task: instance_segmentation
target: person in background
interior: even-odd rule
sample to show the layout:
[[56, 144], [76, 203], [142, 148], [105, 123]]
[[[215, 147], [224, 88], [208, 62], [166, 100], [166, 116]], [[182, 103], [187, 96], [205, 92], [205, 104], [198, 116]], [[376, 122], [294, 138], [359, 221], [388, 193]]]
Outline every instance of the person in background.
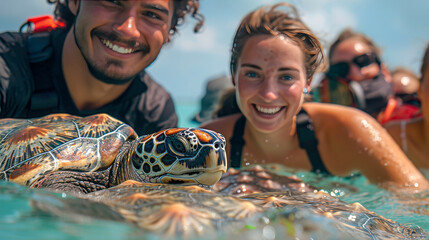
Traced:
[[375, 119], [355, 108], [323, 103], [303, 103], [304, 96], [315, 72], [322, 70], [325, 62], [322, 46], [319, 41], [310, 30], [301, 20], [295, 7], [287, 3], [281, 3], [276, 5], [262, 7], [246, 15], [240, 24], [234, 38], [230, 65], [232, 80], [235, 87], [236, 101], [241, 113], [232, 114], [204, 123], [200, 127], [211, 129], [223, 134], [228, 141], [227, 148], [230, 167], [239, 168], [244, 165], [277, 163], [292, 168], [330, 174], [340, 176], [346, 176], [358, 170], [371, 181], [385, 186], [393, 184], [395, 188], [428, 189], [428, 182], [406, 157], [399, 147]]
[[419, 77], [411, 71], [407, 69], [402, 67], [398, 67], [392, 71], [391, 75], [392, 81], [391, 83], [393, 88], [394, 96], [393, 98], [389, 99], [389, 102], [385, 110], [379, 116], [379, 120], [381, 124], [385, 124], [391, 121], [399, 120], [404, 119], [409, 119], [421, 117], [420, 105], [420, 101], [417, 95], [417, 91], [419, 87]]
[[240, 109], [238, 107], [236, 100], [235, 92], [235, 88], [234, 87], [230, 87], [223, 91], [223, 92], [219, 99], [219, 100], [213, 113], [213, 119], [233, 114], [240, 113]]
[[199, 112], [192, 118], [192, 122], [201, 123], [212, 119], [218, 103], [225, 90], [231, 88], [232, 86], [230, 78], [224, 75], [210, 79], [209, 79], [208, 83], [207, 81], [205, 95], [201, 98], [200, 108]]
[[331, 45], [329, 51], [329, 62], [330, 66], [319, 86], [312, 90], [314, 101], [321, 102], [334, 103], [358, 108], [377, 118], [380, 112], [384, 110], [393, 94], [392, 88], [390, 84], [390, 74], [388, 68], [381, 62], [379, 49], [373, 42], [373, 41], [363, 34], [355, 32], [350, 29], [345, 29]]
[[429, 44], [428, 44], [425, 51], [421, 67], [420, 84], [417, 92], [421, 103], [422, 117], [410, 120], [393, 121], [385, 125], [388, 132], [392, 135], [394, 139], [402, 148], [405, 153], [418, 169], [429, 169], [429, 91]]
[[402, 67], [397, 67], [392, 71], [391, 76], [394, 95], [404, 100], [405, 102], [408, 97], [415, 97], [417, 93], [419, 86], [419, 77], [410, 70], [406, 68]]
[[47, 24], [35, 20], [29, 23], [36, 27], [31, 33], [15, 32], [0, 33], [0, 118], [28, 118], [37, 117], [52, 113], [68, 113], [73, 115], [84, 116], [100, 113], [106, 113], [132, 126], [139, 135], [177, 126], [177, 117], [171, 96], [164, 88], [151, 79], [145, 70], [157, 57], [163, 46], [168, 43], [188, 14], [197, 19], [196, 32], [202, 26], [203, 18], [199, 13], [199, 0], [150, 0], [120, 1], [48, 0], [49, 4], [54, 2], [56, 19]]

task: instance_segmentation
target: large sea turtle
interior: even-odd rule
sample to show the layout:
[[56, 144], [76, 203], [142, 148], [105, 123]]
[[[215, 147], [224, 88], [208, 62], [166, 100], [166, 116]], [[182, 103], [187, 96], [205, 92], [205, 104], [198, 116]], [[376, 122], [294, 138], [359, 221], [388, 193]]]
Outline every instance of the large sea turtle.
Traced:
[[[279, 238], [304, 239], [361, 238], [378, 239], [426, 238], [423, 232], [394, 222], [369, 211], [360, 204], [348, 204], [305, 184], [298, 178], [278, 175], [259, 167], [242, 170], [230, 169], [213, 188], [206, 187], [216, 183], [226, 169], [225, 146], [224, 138], [219, 134], [205, 129], [171, 129], [138, 138], [131, 127], [104, 114], [81, 118], [68, 115], [58, 114], [30, 120], [6, 119], [0, 121], [0, 174], [3, 179], [32, 187], [45, 187], [58, 191], [72, 193], [70, 198], [50, 193], [38, 192], [32, 198], [32, 205], [35, 209], [58, 216], [69, 218], [91, 217], [131, 223], [148, 232], [161, 235], [211, 238], [268, 239]], [[328, 222], [333, 231], [328, 231], [320, 222]], [[201, 186], [177, 186], [177, 183], [191, 184]], [[309, 218], [317, 218], [308, 223]]]
[[152, 234], [160, 235], [169, 239], [173, 237], [197, 239], [358, 239], [428, 239], [426, 233], [419, 228], [402, 225], [369, 211], [359, 203], [348, 204], [336, 198], [303, 183], [296, 177], [279, 175], [258, 166], [241, 170], [229, 169], [226, 175], [211, 189], [195, 186], [183, 186], [142, 183], [130, 180], [111, 188], [84, 195], [78, 198], [70, 197], [60, 197], [42, 193], [36, 194], [32, 201], [32, 207], [55, 216], [79, 221], [88, 217], [130, 223], [143, 230], [141, 236], [134, 232], [132, 236], [138, 236], [145, 239]]
[[31, 119], [0, 119], [0, 178], [9, 181], [32, 187], [42, 187], [60, 191], [86, 193], [117, 185], [127, 180], [135, 180], [141, 182], [180, 184], [192, 184], [211, 185], [215, 184], [226, 170], [225, 141], [223, 136], [210, 130], [191, 128], [174, 128], [139, 137], [130, 126], [105, 114], [98, 114], [82, 118], [66, 114], [53, 114], [41, 118]]

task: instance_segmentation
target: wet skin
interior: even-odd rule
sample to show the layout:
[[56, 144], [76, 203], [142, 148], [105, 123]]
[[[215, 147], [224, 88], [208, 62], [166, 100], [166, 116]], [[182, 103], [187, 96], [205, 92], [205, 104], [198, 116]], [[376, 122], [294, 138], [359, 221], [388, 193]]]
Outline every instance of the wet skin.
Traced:
[[303, 55], [299, 47], [290, 40], [281, 35], [279, 36], [259, 35], [249, 39], [244, 46], [243, 53], [238, 62], [237, 74], [234, 77], [237, 89], [237, 102], [242, 112], [253, 126], [259, 131], [268, 133], [276, 131], [282, 128], [290, 128], [292, 125], [293, 118], [299, 110], [303, 97], [302, 91], [306, 84], [306, 80], [305, 71], [303, 63]]

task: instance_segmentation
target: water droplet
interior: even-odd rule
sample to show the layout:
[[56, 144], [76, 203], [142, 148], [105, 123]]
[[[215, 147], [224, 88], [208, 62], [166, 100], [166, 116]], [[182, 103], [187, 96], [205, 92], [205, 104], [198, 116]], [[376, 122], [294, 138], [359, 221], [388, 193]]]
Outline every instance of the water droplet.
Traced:
[[248, 166], [251, 164], [248, 162], [246, 162], [245, 165]]
[[263, 216], [262, 219], [262, 220], [265, 224], [269, 224], [270, 223], [270, 219], [267, 217]]
[[275, 239], [276, 236], [274, 227], [268, 225], [263, 228], [263, 239], [272, 240], [270, 239]]
[[384, 162], [384, 166], [388, 166], [388, 165], [387, 161], [385, 164]]
[[349, 215], [348, 220], [352, 221], [356, 221], [356, 216], [354, 215]]
[[265, 139], [265, 143], [268, 143], [270, 141], [267, 139]]

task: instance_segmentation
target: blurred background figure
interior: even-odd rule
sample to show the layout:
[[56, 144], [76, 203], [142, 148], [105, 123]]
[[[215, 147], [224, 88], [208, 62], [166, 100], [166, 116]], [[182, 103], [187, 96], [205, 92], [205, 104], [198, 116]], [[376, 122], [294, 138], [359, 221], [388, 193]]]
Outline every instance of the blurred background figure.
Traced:
[[366, 112], [376, 118], [385, 108], [388, 104], [388, 100], [393, 94], [392, 87], [390, 83], [391, 77], [388, 69], [382, 62], [380, 58], [380, 49], [375, 45], [373, 41], [363, 34], [355, 32], [350, 29], [345, 29], [332, 44], [329, 50], [329, 69], [320, 83], [312, 92], [315, 101], [339, 104], [358, 108]]
[[392, 81], [393, 91], [395, 95], [396, 96], [402, 99], [407, 98], [407, 96], [416, 96], [418, 88], [419, 88], [419, 77], [410, 70], [406, 68], [402, 67], [398, 67], [393, 70], [391, 74], [392, 76]]
[[219, 101], [225, 89], [232, 88], [233, 86], [230, 77], [226, 76], [227, 75], [223, 75], [208, 80], [206, 86], [205, 93], [200, 102], [200, 110], [192, 119], [193, 122], [202, 123], [209, 120], [213, 119], [213, 114], [217, 107]]
[[423, 171], [428, 179], [429, 177], [429, 123], [429, 43], [426, 48], [421, 66], [421, 73], [419, 89], [417, 90], [421, 105], [422, 117], [410, 120], [404, 120], [391, 122], [385, 126], [387, 130], [392, 136], [397, 143], [401, 146], [404, 152], [417, 168]]
[[398, 67], [392, 71], [391, 76], [392, 82], [391, 82], [394, 94], [394, 98], [390, 99], [385, 111], [379, 116], [380, 123], [385, 124], [390, 121], [396, 120], [416, 118], [417, 117], [421, 117], [420, 101], [418, 98], [417, 93], [420, 83], [419, 77], [410, 70], [406, 68], [402, 67]]

